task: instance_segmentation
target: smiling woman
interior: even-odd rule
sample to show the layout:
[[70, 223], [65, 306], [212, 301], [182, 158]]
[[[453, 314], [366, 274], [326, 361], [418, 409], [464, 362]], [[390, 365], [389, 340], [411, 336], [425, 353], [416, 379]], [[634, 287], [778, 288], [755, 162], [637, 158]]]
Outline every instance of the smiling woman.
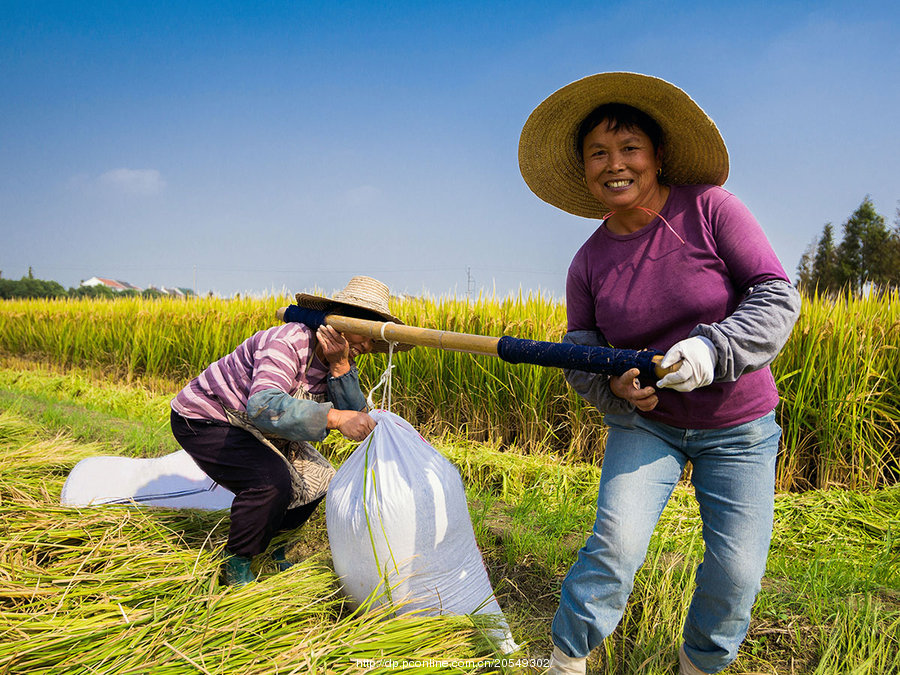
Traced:
[[768, 366], [787, 340], [799, 312], [799, 298], [753, 215], [722, 186], [728, 174], [728, 155], [717, 127], [687, 94], [664, 80], [633, 73], [604, 73], [579, 80], [552, 94], [531, 114], [522, 132], [519, 157], [523, 178], [540, 198], [570, 213], [604, 220], [574, 256], [567, 276], [567, 343], [665, 351], [661, 366], [676, 368], [657, 382], [641, 382], [637, 368], [615, 377], [567, 370], [568, 384], [603, 413], [608, 429], [593, 531], [565, 580], [552, 628], [554, 651], [549, 675], [582, 674], [590, 652], [609, 636], [618, 624], [659, 516], [688, 462], [704, 525], [705, 561], [696, 574], [697, 589], [686, 619], [679, 659], [681, 675], [719, 672], [738, 656], [765, 565], [771, 532], [776, 456], [781, 431], [773, 415], [779, 397]]

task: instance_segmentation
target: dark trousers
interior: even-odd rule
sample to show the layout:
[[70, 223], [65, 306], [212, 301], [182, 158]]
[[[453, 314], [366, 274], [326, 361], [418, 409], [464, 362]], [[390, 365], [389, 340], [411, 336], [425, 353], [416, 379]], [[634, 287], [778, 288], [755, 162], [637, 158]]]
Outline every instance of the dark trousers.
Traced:
[[180, 445], [209, 477], [235, 494], [231, 509], [230, 529], [226, 548], [232, 554], [251, 557], [265, 550], [277, 532], [297, 528], [307, 521], [322, 498], [293, 509], [287, 509], [292, 497], [290, 474], [282, 459], [247, 431], [229, 425], [187, 419], [172, 410], [170, 421], [173, 434]]

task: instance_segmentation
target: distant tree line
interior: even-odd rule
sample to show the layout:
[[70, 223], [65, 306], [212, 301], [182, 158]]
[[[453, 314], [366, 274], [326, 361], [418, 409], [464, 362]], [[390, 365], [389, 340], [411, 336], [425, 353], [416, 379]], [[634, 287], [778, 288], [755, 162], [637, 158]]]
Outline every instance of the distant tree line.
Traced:
[[824, 294], [835, 294], [848, 291], [857, 294], [873, 288], [874, 292], [900, 288], [900, 207], [893, 228], [888, 228], [885, 217], [877, 213], [870, 197], [866, 196], [864, 200], [843, 225], [843, 235], [840, 243], [836, 242], [834, 229], [831, 223], [826, 224], [820, 237], [813, 241], [800, 260], [797, 271], [797, 284], [809, 292]]
[[[104, 285], [71, 287], [67, 290], [58, 282], [35, 278], [30, 267], [28, 274], [19, 280], [3, 279], [0, 270], [0, 299], [29, 298], [99, 298], [110, 299], [132, 297], [154, 298], [169, 297], [166, 293], [154, 288], [139, 291], [131, 289], [120, 291], [116, 291]], [[179, 289], [187, 296], [194, 295], [190, 289]]]

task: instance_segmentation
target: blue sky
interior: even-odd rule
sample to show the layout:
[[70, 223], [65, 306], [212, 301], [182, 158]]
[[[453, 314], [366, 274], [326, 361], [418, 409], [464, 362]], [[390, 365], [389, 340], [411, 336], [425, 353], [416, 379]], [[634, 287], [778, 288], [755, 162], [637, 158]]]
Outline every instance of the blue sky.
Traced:
[[31, 265], [36, 276], [72, 286], [96, 274], [146, 285], [184, 286], [224, 294], [342, 287], [352, 274], [370, 274], [406, 293], [465, 294], [469, 274], [476, 288], [500, 294], [538, 289], [561, 299], [568, 262], [598, 223], [565, 214], [532, 196], [517, 170], [517, 144], [522, 125], [534, 107], [560, 86], [595, 72], [626, 70], [660, 76], [686, 90], [717, 123], [729, 148], [732, 170], [726, 186], [750, 206], [791, 276], [803, 251], [829, 220], [838, 227], [868, 194], [891, 223], [900, 199], [900, 13], [894, 2], [616, 2], [321, 2], [0, 2], [0, 269], [5, 278], [21, 278]]

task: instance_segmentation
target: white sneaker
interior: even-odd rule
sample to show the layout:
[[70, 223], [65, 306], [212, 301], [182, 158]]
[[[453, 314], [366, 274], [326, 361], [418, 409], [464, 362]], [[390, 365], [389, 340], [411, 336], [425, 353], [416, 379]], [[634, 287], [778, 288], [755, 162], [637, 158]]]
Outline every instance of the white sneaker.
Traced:
[[562, 652], [558, 647], [554, 646], [547, 675], [585, 675], [586, 671], [586, 657], [581, 658], [571, 657]]
[[690, 660], [686, 654], [683, 644], [679, 647], [679, 675], [708, 675], [708, 674], [696, 667]]

